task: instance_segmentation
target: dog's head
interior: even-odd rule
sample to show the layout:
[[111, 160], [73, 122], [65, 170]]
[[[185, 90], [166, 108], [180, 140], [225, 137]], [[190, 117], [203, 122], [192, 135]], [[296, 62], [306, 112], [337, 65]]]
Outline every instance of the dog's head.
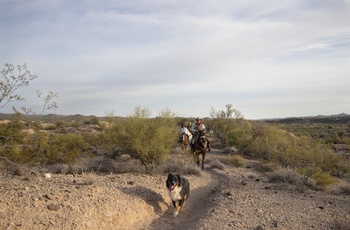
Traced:
[[171, 173], [168, 176], [168, 177], [166, 181], [166, 186], [169, 191], [173, 190], [176, 187], [180, 185], [181, 181], [180, 175], [175, 175]]

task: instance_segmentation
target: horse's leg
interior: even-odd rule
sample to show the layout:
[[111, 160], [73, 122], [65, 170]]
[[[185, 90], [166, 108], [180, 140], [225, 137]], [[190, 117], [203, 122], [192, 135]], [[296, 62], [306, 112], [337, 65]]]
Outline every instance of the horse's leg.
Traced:
[[196, 150], [192, 151], [193, 156], [194, 160], [194, 161], [198, 166], [199, 168], [200, 164], [199, 166], [200, 162], [199, 159], [199, 155], [197, 151], [198, 150]]
[[195, 151], [191, 151], [191, 153], [193, 157], [195, 164], [196, 162], [196, 152]]
[[197, 154], [197, 164], [199, 168], [200, 166], [200, 161], [199, 154]]
[[204, 169], [204, 162], [206, 154], [206, 153], [204, 150], [202, 153], [202, 172]]

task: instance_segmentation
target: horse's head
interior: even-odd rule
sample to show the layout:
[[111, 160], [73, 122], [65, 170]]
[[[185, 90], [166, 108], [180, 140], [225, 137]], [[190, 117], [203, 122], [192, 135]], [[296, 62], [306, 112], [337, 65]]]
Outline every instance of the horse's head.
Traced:
[[201, 136], [197, 139], [197, 143], [199, 147], [204, 148], [205, 148], [207, 144], [207, 140], [205, 136]]
[[205, 134], [204, 130], [199, 130], [198, 133], [200, 137], [205, 136]]

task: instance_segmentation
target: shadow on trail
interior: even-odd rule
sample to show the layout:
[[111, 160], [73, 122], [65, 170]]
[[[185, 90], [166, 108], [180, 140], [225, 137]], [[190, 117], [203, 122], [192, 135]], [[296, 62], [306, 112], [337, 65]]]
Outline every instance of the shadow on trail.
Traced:
[[120, 190], [129, 195], [138, 197], [145, 201], [147, 204], [153, 207], [156, 214], [160, 215], [162, 214], [162, 210], [160, 204], [163, 203], [169, 207], [171, 206], [166, 202], [165, 201], [161, 195], [157, 193], [150, 189], [139, 186], [134, 186], [136, 187], [124, 188]]
[[[160, 217], [152, 222], [149, 227], [154, 230], [159, 229], [195, 229], [196, 226], [201, 219], [205, 219], [206, 215], [210, 214], [215, 208], [217, 204], [214, 201], [214, 197], [216, 197], [221, 190], [220, 187], [224, 184], [229, 183], [229, 178], [225, 175], [218, 173], [211, 169], [205, 169], [203, 173], [209, 174], [210, 178], [205, 186], [200, 187], [190, 191], [190, 195], [185, 207], [184, 208], [177, 217], [173, 216], [174, 209], [169, 198], [169, 202], [168, 208]], [[207, 179], [203, 176], [199, 176], [197, 180]]]

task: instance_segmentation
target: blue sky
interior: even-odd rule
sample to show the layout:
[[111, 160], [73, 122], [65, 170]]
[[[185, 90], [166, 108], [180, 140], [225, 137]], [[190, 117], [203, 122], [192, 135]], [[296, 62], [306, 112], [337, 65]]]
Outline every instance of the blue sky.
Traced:
[[[155, 117], [166, 107], [178, 115], [188, 117], [207, 117], [212, 107], [216, 110], [223, 110], [226, 104], [231, 104], [248, 119], [338, 114], [343, 112], [350, 114], [350, 0], [344, 0], [253, 0], [249, 1], [199, 0], [195, 1], [187, 0], [116, 1], [20, 0], [1, 0], [0, 5], [0, 64], [11, 63], [16, 65], [26, 63], [30, 72], [39, 76], [28, 87], [19, 91], [27, 100], [21, 104], [17, 103], [12, 105], [42, 106], [34, 93], [38, 89], [45, 93], [50, 90], [59, 94], [57, 110], [47, 112], [67, 115], [76, 114], [103, 116], [111, 112], [119, 116], [127, 116], [138, 106], [147, 107]], [[12, 112], [10, 104], [0, 112]]]

